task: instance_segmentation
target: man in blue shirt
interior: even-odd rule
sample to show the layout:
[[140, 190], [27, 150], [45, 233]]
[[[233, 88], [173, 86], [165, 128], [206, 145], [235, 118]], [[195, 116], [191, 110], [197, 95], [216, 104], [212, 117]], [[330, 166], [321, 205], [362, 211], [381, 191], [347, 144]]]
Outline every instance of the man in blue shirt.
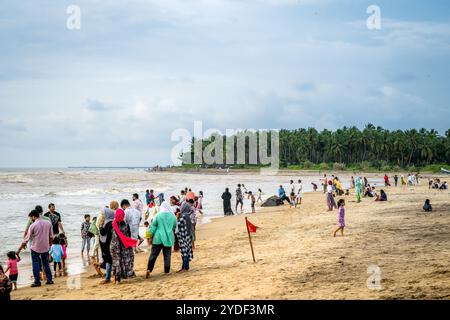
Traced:
[[278, 195], [280, 199], [280, 200], [284, 202], [285, 200], [288, 201], [289, 204], [292, 204], [290, 200], [286, 195], [285, 191], [282, 185], [281, 184], [278, 190]]

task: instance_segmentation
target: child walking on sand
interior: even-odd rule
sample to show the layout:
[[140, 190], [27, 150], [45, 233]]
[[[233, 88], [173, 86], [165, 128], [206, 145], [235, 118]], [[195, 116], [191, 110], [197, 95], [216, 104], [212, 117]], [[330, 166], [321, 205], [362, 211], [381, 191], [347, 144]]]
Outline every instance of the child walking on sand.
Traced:
[[5, 271], [5, 275], [9, 270], [9, 280], [11, 281], [14, 290], [17, 290], [18, 269], [17, 263], [21, 260], [19, 256], [13, 251], [11, 251], [7, 253], [8, 260], [7, 263], [7, 268]]
[[87, 251], [87, 255], [89, 256], [90, 248], [90, 244], [91, 240], [89, 236], [90, 220], [90, 216], [91, 215], [87, 214], [84, 216], [84, 220], [82, 224], [81, 225], [81, 236], [82, 240], [81, 255], [83, 255], [85, 247], [86, 247]]
[[345, 201], [344, 199], [340, 199], [338, 202], [338, 227], [334, 232], [334, 237], [336, 237], [336, 233], [340, 230], [341, 232], [342, 237], [343, 235], [343, 234], [345, 226], [345, 208], [344, 210], [345, 205]]
[[145, 239], [146, 237], [148, 247], [151, 247], [152, 243], [152, 239], [149, 228], [150, 225], [148, 221], [146, 221], [144, 222], [145, 230]]
[[62, 270], [62, 259], [64, 255], [63, 249], [59, 238], [55, 238], [52, 243], [49, 253], [52, 258], [54, 265], [54, 277], [56, 278], [58, 274], [57, 273], [57, 268], [58, 266], [59, 276], [62, 276], [63, 271]]

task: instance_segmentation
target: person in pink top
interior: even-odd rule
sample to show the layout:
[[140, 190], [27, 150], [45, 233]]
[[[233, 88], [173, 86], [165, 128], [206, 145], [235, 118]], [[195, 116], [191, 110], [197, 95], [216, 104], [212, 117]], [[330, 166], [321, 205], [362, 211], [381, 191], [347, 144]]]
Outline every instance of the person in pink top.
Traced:
[[52, 224], [48, 221], [41, 219], [38, 210], [32, 210], [29, 215], [33, 222], [29, 228], [27, 234], [24, 239], [16, 254], [19, 256], [21, 251], [25, 248], [30, 238], [32, 241], [31, 250], [32, 265], [34, 280], [32, 287], [40, 287], [41, 285], [40, 275], [41, 267], [42, 266], [46, 274], [47, 280], [46, 284], [53, 284], [52, 278], [52, 274], [49, 263], [49, 256], [50, 244], [53, 239], [53, 231]]
[[17, 289], [18, 268], [17, 263], [21, 260], [19, 256], [18, 257], [14, 251], [11, 251], [7, 253], [8, 260], [7, 263], [7, 268], [5, 271], [6, 274], [9, 270], [9, 278], [12, 283], [14, 291], [15, 290]]
[[134, 195], [133, 193], [133, 200], [132, 205], [131, 207], [137, 210], [142, 214], [144, 211], [144, 206], [142, 202], [139, 198], [139, 196], [136, 192]]

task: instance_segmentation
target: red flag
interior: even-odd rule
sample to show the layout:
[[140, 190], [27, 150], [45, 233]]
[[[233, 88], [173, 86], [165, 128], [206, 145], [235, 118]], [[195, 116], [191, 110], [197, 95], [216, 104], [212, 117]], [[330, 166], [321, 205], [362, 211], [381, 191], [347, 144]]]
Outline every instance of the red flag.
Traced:
[[254, 233], [256, 233], [256, 231], [258, 227], [256, 226], [246, 219], [247, 228], [249, 232]]

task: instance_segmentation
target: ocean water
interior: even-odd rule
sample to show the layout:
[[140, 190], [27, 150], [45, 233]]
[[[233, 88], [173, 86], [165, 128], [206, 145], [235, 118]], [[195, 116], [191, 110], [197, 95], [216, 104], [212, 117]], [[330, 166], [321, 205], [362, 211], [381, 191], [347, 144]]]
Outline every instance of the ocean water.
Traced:
[[[154, 189], [156, 194], [164, 193], [166, 200], [186, 187], [190, 188], [197, 194], [201, 189], [204, 193], [203, 208], [204, 215], [199, 219], [199, 223], [208, 223], [212, 218], [223, 216], [221, 195], [227, 186], [233, 195], [238, 182], [245, 184], [247, 190], [256, 193], [258, 188], [262, 189], [266, 197], [276, 194], [279, 185], [283, 184], [287, 192], [290, 179], [297, 180], [302, 179], [305, 192], [312, 191], [312, 180], [320, 186], [320, 176], [268, 176], [257, 174], [243, 174], [234, 172], [219, 174], [199, 174], [160, 172], [147, 172], [141, 169], [26, 169], [22, 170], [2, 169], [0, 173], [0, 262], [4, 265], [6, 258], [6, 252], [17, 249], [20, 245], [28, 218], [28, 213], [37, 205], [41, 205], [45, 212], [49, 203], [55, 203], [56, 209], [62, 216], [62, 222], [69, 242], [67, 267], [70, 275], [82, 272], [88, 265], [88, 261], [80, 257], [80, 229], [84, 214], [88, 213], [94, 218], [103, 207], [113, 200], [131, 199], [133, 193], [139, 193], [141, 199], [145, 202], [145, 189]], [[31, 284], [31, 270], [29, 248], [21, 254], [23, 260], [19, 265], [19, 285]], [[244, 211], [250, 211], [250, 203], [247, 199], [244, 203]], [[342, 177], [344, 186], [348, 186], [348, 177]]]

